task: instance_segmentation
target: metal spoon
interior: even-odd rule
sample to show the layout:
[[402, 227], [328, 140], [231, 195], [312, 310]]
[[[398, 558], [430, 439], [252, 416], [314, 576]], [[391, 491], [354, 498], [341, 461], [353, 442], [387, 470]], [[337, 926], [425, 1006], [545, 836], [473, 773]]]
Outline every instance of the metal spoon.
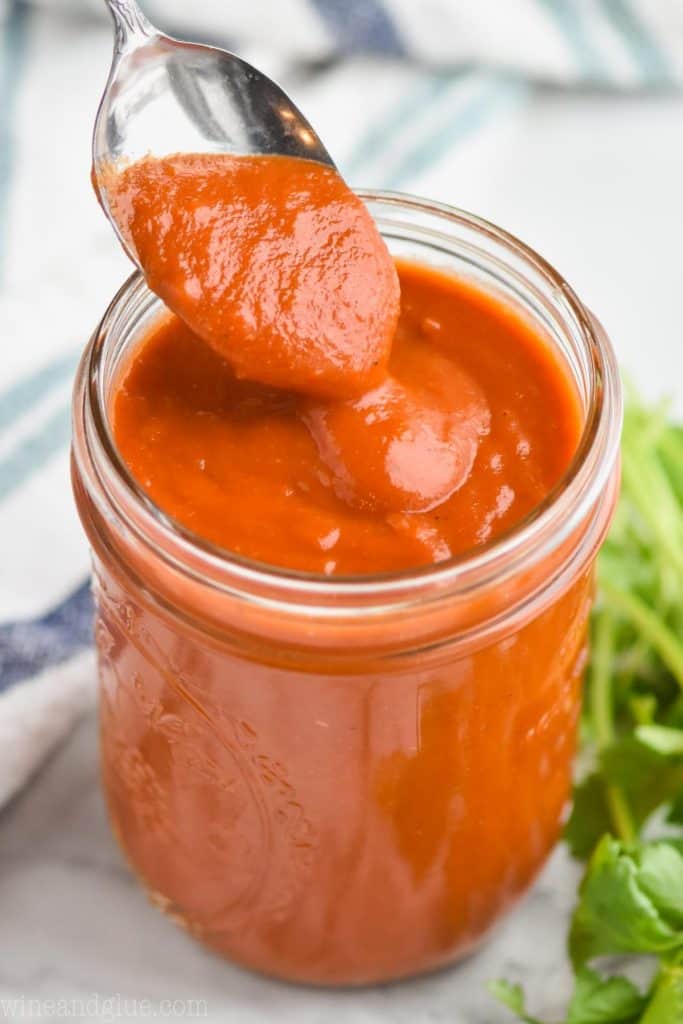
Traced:
[[92, 141], [93, 182], [102, 206], [128, 255], [137, 263], [114, 218], [107, 193], [107, 168], [130, 163], [149, 155], [162, 156], [180, 152], [230, 152], [242, 154], [278, 154], [302, 157], [335, 166], [315, 131], [282, 89], [264, 74], [230, 52], [214, 47], [180, 41], [160, 33], [147, 19], [134, 0], [105, 0], [114, 20], [115, 42], [111, 69], [97, 113]]

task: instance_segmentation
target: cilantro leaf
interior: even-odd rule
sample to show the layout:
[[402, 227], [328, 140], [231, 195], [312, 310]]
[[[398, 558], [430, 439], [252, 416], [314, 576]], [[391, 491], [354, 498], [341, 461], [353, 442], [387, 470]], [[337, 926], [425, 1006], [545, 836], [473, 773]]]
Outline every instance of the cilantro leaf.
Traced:
[[[574, 993], [569, 1008], [565, 1024], [638, 1024], [642, 1012], [646, 1005], [646, 998], [630, 980], [621, 976], [605, 978], [587, 967], [583, 967], [577, 973]], [[522, 987], [503, 981], [495, 981], [488, 986], [489, 991], [502, 1004], [512, 1011], [523, 1024], [543, 1024], [538, 1019], [528, 1014]]]
[[584, 860], [592, 853], [599, 839], [614, 828], [606, 790], [607, 783], [617, 786], [626, 799], [637, 828], [641, 828], [658, 808], [665, 804], [671, 804], [669, 819], [672, 823], [683, 824], [683, 730], [657, 725], [637, 726], [633, 733], [612, 743], [602, 750], [599, 760], [599, 769], [586, 776], [575, 788], [572, 810], [565, 829], [565, 838], [574, 857]]
[[568, 1011], [567, 1024], [635, 1024], [639, 1020], [646, 1001], [637, 987], [629, 979], [619, 976], [604, 979], [597, 973], [584, 966], [577, 972], [575, 992]]
[[683, 857], [677, 848], [668, 841], [648, 843], [642, 847], [637, 858], [638, 864], [637, 878], [641, 889], [653, 902], [659, 912], [672, 927], [683, 930]]
[[577, 968], [598, 956], [621, 953], [670, 954], [683, 948], [683, 931], [679, 927], [678, 909], [665, 896], [653, 875], [659, 865], [665, 864], [669, 876], [683, 879], [683, 857], [673, 846], [669, 846], [670, 855], [664, 855], [655, 849], [645, 852], [639, 847], [630, 848], [606, 835], [594, 853], [581, 886], [579, 902], [574, 914], [570, 931], [569, 946], [572, 961]]
[[676, 800], [683, 791], [683, 731], [655, 725], [637, 727], [633, 733], [613, 743], [601, 752], [600, 763], [604, 780], [620, 788], [628, 801], [636, 824], [640, 829], [660, 806]]
[[594, 771], [575, 787], [572, 810], [563, 834], [573, 856], [581, 860], [588, 858], [603, 835], [611, 830], [612, 824], [609, 806], [607, 801], [604, 780], [600, 773]]
[[487, 987], [490, 994], [503, 1005], [512, 1011], [523, 1024], [544, 1024], [541, 1021], [528, 1015], [526, 1009], [524, 993], [520, 985], [511, 983], [500, 979], [489, 983]]

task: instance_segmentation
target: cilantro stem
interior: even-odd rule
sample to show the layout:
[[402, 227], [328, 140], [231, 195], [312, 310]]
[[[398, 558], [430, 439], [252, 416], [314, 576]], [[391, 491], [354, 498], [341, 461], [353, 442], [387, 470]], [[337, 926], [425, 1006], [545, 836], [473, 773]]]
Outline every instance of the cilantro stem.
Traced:
[[590, 706], [597, 743], [601, 749], [610, 744], [614, 738], [613, 703], [611, 680], [611, 664], [614, 652], [614, 622], [608, 611], [604, 611], [596, 617], [592, 654], [593, 664], [592, 685], [590, 695]]
[[638, 837], [638, 831], [625, 795], [620, 788], [611, 783], [605, 783], [605, 796], [616, 835], [625, 843], [634, 843]]
[[680, 546], [681, 539], [679, 526], [680, 514], [676, 496], [667, 477], [658, 461], [643, 455], [637, 448], [623, 444], [622, 449], [622, 473], [624, 489], [628, 491], [629, 498], [656, 539], [660, 552], [665, 554], [667, 563], [675, 568], [679, 578], [683, 581], [683, 550]]
[[683, 479], [683, 438], [671, 429], [660, 438], [658, 444], [667, 459], [675, 465], [676, 469], [681, 475], [680, 479]]
[[[592, 716], [595, 737], [599, 752], [610, 745], [615, 738], [612, 681], [612, 668], [615, 650], [615, 625], [613, 617], [606, 610], [597, 615], [594, 634], [592, 660], [593, 666], [590, 694], [590, 712]], [[619, 787], [612, 783], [604, 782], [605, 798], [616, 835], [625, 842], [633, 842], [637, 837], [637, 829], [625, 795]]]
[[612, 607], [632, 623], [654, 648], [673, 675], [683, 690], [683, 647], [669, 628], [636, 594], [624, 591], [605, 578], [600, 577], [600, 588], [609, 601]]

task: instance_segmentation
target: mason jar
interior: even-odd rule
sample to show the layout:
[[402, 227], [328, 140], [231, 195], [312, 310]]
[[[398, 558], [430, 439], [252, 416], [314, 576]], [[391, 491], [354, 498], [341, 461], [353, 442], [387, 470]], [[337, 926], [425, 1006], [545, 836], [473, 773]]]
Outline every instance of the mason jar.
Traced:
[[112, 828], [129, 863], [155, 904], [202, 942], [232, 960], [271, 975], [320, 984], [357, 984], [400, 977], [437, 968], [469, 952], [530, 885], [558, 839], [570, 790], [595, 557], [611, 520], [617, 495], [621, 394], [614, 354], [601, 327], [557, 272], [521, 242], [481, 219], [446, 206], [392, 193], [361, 192], [392, 253], [451, 271], [515, 307], [565, 362], [579, 396], [584, 428], [574, 459], [561, 481], [533, 512], [506, 533], [449, 561], [391, 574], [336, 579], [258, 564], [210, 544], [163, 513], [128, 473], [113, 439], [110, 417], [113, 393], [132, 351], [165, 310], [137, 273], [118, 292], [87, 347], [78, 371], [73, 402], [73, 486], [92, 551], [100, 689], [102, 777]]

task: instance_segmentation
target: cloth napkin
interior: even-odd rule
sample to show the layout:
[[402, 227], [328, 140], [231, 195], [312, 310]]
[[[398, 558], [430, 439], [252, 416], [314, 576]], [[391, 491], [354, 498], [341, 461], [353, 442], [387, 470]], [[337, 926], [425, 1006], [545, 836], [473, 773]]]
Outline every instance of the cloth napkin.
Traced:
[[[95, 700], [87, 549], [73, 507], [68, 480], [69, 396], [77, 358], [89, 334], [129, 267], [88, 190], [89, 130], [109, 62], [112, 35], [102, 4], [93, 0], [0, 0], [0, 805], [7, 802]], [[144, 5], [149, 16], [170, 33], [229, 45], [281, 81], [317, 126], [351, 183], [413, 190], [454, 202], [472, 181], [491, 172], [502, 150], [511, 154], [542, 85], [618, 90], [673, 91], [683, 80], [683, 8], [678, 0], [365, 0], [195, 0], [160, 0]]]

